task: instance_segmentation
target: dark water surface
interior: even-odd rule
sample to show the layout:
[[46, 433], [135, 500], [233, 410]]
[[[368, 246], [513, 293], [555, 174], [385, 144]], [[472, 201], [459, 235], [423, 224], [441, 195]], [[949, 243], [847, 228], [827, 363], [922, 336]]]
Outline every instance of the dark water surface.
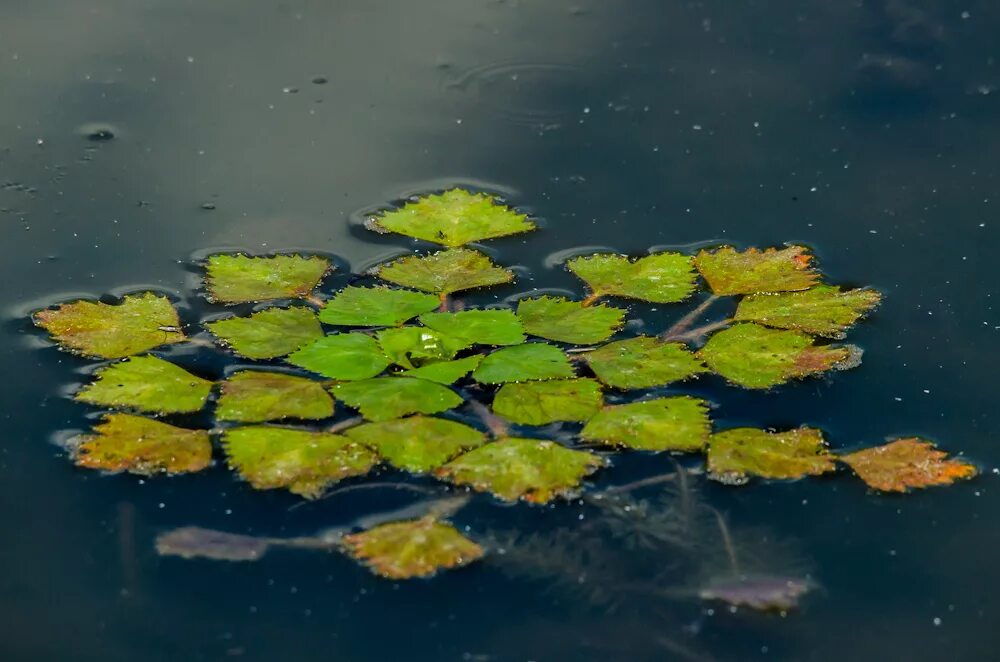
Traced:
[[[0, 656], [5, 660], [682, 660], [682, 648], [708, 659], [993, 659], [998, 648], [1000, 491], [996, 486], [1000, 318], [994, 311], [1000, 162], [999, 4], [982, 0], [616, 2], [544, 0], [325, 1], [1, 0], [0, 13], [0, 278], [3, 284], [3, 427], [0, 436]], [[355, 271], [410, 247], [404, 239], [372, 237], [352, 224], [363, 210], [457, 182], [495, 189], [545, 222], [542, 233], [489, 243], [498, 260], [525, 268], [519, 284], [497, 292], [504, 297], [539, 287], [579, 289], [552, 255], [592, 245], [638, 254], [653, 246], [694, 247], [705, 241], [761, 246], [795, 240], [813, 246], [832, 282], [874, 285], [888, 294], [880, 312], [851, 335], [867, 351], [861, 368], [763, 394], [740, 392], [705, 378], [688, 389], [712, 398], [718, 425], [820, 425], [836, 448], [877, 443], [889, 435], [921, 434], [980, 463], [984, 474], [973, 482], [903, 497], [876, 496], [843, 472], [827, 479], [732, 488], [696, 480], [701, 500], [723, 512], [749, 549], [775, 540], [770, 570], [809, 571], [821, 587], [788, 617], [707, 608], [694, 600], [655, 605], [637, 598], [613, 611], [540, 580], [507, 576], [496, 559], [425, 582], [398, 584], [379, 580], [340, 556], [288, 550], [248, 565], [157, 558], [151, 542], [159, 531], [190, 524], [243, 533], [300, 535], [413, 500], [408, 494], [359, 492], [289, 510], [298, 501], [287, 494], [253, 492], [224, 471], [169, 479], [106, 477], [73, 468], [53, 440], [89, 425], [90, 411], [64, 397], [90, 364], [42, 343], [23, 315], [53, 301], [150, 287], [180, 295], [188, 322], [202, 314], [189, 261], [209, 249], [314, 250], [335, 254]], [[539, 531], [576, 515], [572, 504], [555, 509], [503, 508], [482, 496], [455, 520], [476, 530], [501, 525]], [[668, 458], [627, 456], [604, 477], [619, 483], [672, 467]], [[634, 306], [633, 314], [659, 325], [650, 307]], [[214, 366], [174, 353], [207, 374]]]

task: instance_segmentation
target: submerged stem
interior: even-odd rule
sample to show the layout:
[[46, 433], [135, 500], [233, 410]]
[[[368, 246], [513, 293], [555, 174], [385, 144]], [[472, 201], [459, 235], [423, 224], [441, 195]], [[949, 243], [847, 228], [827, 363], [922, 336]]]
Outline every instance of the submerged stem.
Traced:
[[725, 319], [703, 325], [679, 334], [664, 338], [665, 340], [682, 341], [694, 341], [709, 333], [718, 329], [723, 328], [731, 324], [735, 320], [729, 319]]
[[708, 297], [692, 310], [676, 322], [659, 337], [664, 340], [674, 340], [687, 332], [698, 317], [719, 300], [719, 296], [713, 294]]
[[599, 299], [600, 299], [602, 295], [596, 292], [589, 295], [581, 301], [581, 307], [589, 307]]
[[641, 479], [624, 484], [610, 487], [603, 490], [599, 493], [594, 495], [594, 498], [601, 498], [606, 495], [630, 491], [640, 488], [672, 481], [678, 477], [678, 472], [675, 471]]
[[508, 427], [507, 423], [493, 412], [484, 404], [475, 400], [469, 400], [468, 404], [487, 427], [492, 435], [496, 438], [505, 437], [508, 433]]
[[362, 416], [356, 416], [334, 423], [325, 430], [329, 433], [335, 434], [360, 424], [365, 420]]
[[721, 513], [713, 507], [712, 509], [717, 521], [721, 537], [730, 562], [731, 568], [734, 575], [740, 575], [739, 565], [736, 553], [729, 530]]
[[449, 296], [446, 292], [439, 295], [440, 303], [438, 309], [439, 312], [450, 312], [450, 307], [451, 301]]

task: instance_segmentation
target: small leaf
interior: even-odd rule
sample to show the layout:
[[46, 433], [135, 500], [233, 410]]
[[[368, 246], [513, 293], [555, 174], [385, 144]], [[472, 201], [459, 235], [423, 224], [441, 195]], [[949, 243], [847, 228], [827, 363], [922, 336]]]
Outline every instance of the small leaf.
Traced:
[[603, 398], [600, 387], [596, 381], [591, 379], [567, 379], [537, 382], [513, 383], [505, 384], [498, 392], [493, 403], [493, 408], [496, 413], [516, 423], [531, 425], [543, 425], [558, 421], [585, 421], [598, 412], [603, 404]]
[[821, 432], [811, 428], [803, 427], [783, 432], [772, 432], [751, 428], [737, 428], [713, 434], [709, 440], [708, 465], [710, 477], [721, 482], [734, 485], [746, 483], [749, 475], [775, 479], [795, 479], [810, 475], [817, 475], [835, 470], [834, 458], [828, 451]]
[[477, 251], [466, 249], [451, 249], [424, 256], [408, 256], [375, 268], [375, 274], [382, 279], [404, 286], [441, 295], [446, 295], [463, 290], [508, 283], [514, 279], [514, 273], [497, 266], [485, 255]]
[[439, 302], [438, 298], [425, 293], [381, 287], [365, 287], [347, 286], [327, 302], [319, 314], [319, 319], [326, 324], [353, 326], [395, 326], [421, 314], [437, 309]]
[[740, 253], [731, 247], [727, 246], [713, 251], [701, 250], [694, 259], [695, 265], [716, 295], [726, 295], [805, 290], [817, 283], [819, 275], [810, 265], [812, 257], [806, 248], [799, 246], [790, 246], [784, 249], [770, 248], [761, 251], [754, 247]]
[[420, 316], [419, 321], [426, 326], [448, 336], [462, 339], [468, 347], [475, 344], [492, 345], [515, 345], [525, 342], [524, 328], [511, 310], [468, 310], [459, 312], [428, 313]]
[[85, 300], [62, 304], [53, 309], [37, 311], [33, 316], [33, 322], [50, 333], [55, 341], [66, 348], [86, 356], [109, 359], [120, 358], [147, 351], [161, 345], [182, 342], [187, 339], [181, 329], [177, 312], [166, 297], [145, 293], [125, 296], [119, 306]]
[[214, 303], [230, 303], [253, 302], [275, 299], [301, 299], [309, 297], [313, 290], [332, 268], [329, 260], [317, 256], [279, 255], [268, 257], [258, 257], [239, 254], [219, 254], [208, 257], [206, 268], [206, 287], [208, 300]]
[[607, 344], [583, 355], [588, 365], [603, 383], [618, 389], [640, 389], [667, 385], [706, 371], [701, 362], [681, 343], [667, 343], [652, 337], [637, 337]]
[[466, 425], [443, 419], [418, 415], [405, 418], [375, 423], [368, 423], [348, 429], [345, 433], [348, 437], [373, 449], [397, 468], [415, 473], [425, 473], [440, 466], [466, 450], [482, 445], [486, 440], [484, 434]]
[[574, 376], [574, 371], [564, 353], [557, 347], [544, 343], [529, 343], [500, 349], [486, 356], [473, 374], [473, 378], [481, 383], [492, 384], [507, 382], [569, 378]]
[[739, 575], [714, 579], [699, 591], [699, 597], [708, 600], [718, 600], [737, 607], [743, 606], [762, 611], [787, 611], [798, 606], [799, 599], [813, 589], [813, 583], [805, 579], [765, 575]]
[[429, 363], [401, 373], [405, 376], [423, 379], [447, 385], [454, 383], [472, 371], [476, 369], [484, 357], [480, 355], [473, 355], [468, 357], [451, 361], [441, 361], [433, 363]]
[[477, 491], [489, 492], [506, 501], [515, 501], [520, 498], [537, 503], [545, 503], [559, 496], [568, 497], [577, 492], [582, 479], [607, 463], [602, 457], [587, 452], [569, 449], [550, 441], [519, 438], [503, 438], [466, 453], [437, 470], [437, 475], [459, 485], [468, 485]]
[[811, 334], [834, 338], [843, 338], [845, 330], [853, 325], [868, 312], [878, 305], [882, 295], [877, 291], [869, 289], [858, 289], [842, 291], [836, 286], [820, 285], [804, 291], [776, 294], [756, 294], [745, 298], [740, 302], [734, 318], [739, 321], [750, 321], [777, 328], [799, 330]]
[[292, 492], [308, 499], [319, 498], [327, 487], [345, 478], [364, 475], [378, 462], [378, 456], [367, 448], [345, 437], [328, 433], [269, 426], [250, 426], [230, 429], [224, 433], [223, 442], [231, 467], [235, 470], [256, 489], [288, 488]]
[[330, 417], [335, 409], [333, 401], [320, 382], [301, 377], [274, 372], [241, 371], [234, 374], [221, 384], [221, 391], [216, 410], [217, 419], [225, 421], [256, 422], [293, 418], [318, 420]]
[[211, 391], [213, 383], [198, 377], [171, 363], [156, 357], [147, 355], [132, 358], [126, 361], [112, 364], [96, 372], [96, 380], [79, 391], [74, 398], [80, 401], [101, 406], [133, 408], [142, 411], [160, 413], [198, 412], [204, 405]]
[[498, 203], [495, 197], [481, 193], [473, 193], [460, 189], [452, 189], [440, 194], [424, 196], [415, 201], [408, 202], [403, 208], [387, 212], [370, 220], [373, 229], [383, 232], [393, 232], [411, 237], [452, 247], [461, 246], [468, 243], [525, 232], [536, 229], [526, 216]]
[[441, 384], [426, 380], [407, 377], [384, 377], [349, 383], [338, 384], [331, 388], [335, 396], [348, 405], [359, 410], [364, 417], [372, 421], [384, 421], [415, 413], [431, 414], [441, 412], [461, 404], [463, 400], [459, 395]]
[[425, 327], [408, 326], [398, 328], [384, 329], [377, 332], [378, 341], [384, 353], [394, 363], [403, 367], [412, 369], [414, 366], [411, 359], [419, 362], [427, 360], [449, 360], [459, 351], [469, 346], [464, 340], [434, 331]]
[[254, 313], [248, 317], [231, 317], [205, 324], [206, 328], [239, 355], [256, 360], [275, 358], [287, 355], [316, 340], [323, 337], [323, 331], [313, 311], [307, 307], [295, 306], [287, 308], [273, 307]]
[[107, 414], [94, 429], [94, 434], [80, 436], [74, 441], [73, 460], [77, 466], [114, 472], [126, 471], [130, 473], [148, 476], [159, 473], [174, 474], [196, 472], [208, 467], [211, 462], [212, 449], [208, 431], [180, 428], [147, 418], [128, 414]]
[[622, 325], [626, 310], [604, 305], [584, 306], [583, 302], [571, 301], [565, 297], [545, 297], [522, 299], [518, 302], [517, 313], [528, 333], [551, 340], [575, 344], [591, 344], [603, 341], [612, 336]]
[[697, 354], [710, 368], [730, 381], [746, 388], [766, 388], [786, 382], [790, 379], [819, 373], [835, 368], [853, 367], [858, 357], [857, 351], [841, 346], [814, 346], [812, 337], [798, 331], [769, 329], [752, 323], [741, 323], [714, 334]]
[[382, 372], [392, 362], [384, 354], [375, 340], [369, 336], [358, 332], [328, 335], [319, 339], [297, 351], [286, 359], [289, 363], [332, 379], [351, 380], [368, 379]]
[[918, 438], [904, 438], [891, 441], [884, 445], [843, 455], [839, 459], [850, 466], [859, 477], [872, 488], [886, 492], [905, 492], [912, 489], [951, 484], [958, 480], [971, 478], [978, 472], [974, 465], [957, 459], [946, 459], [947, 453], [936, 449], [932, 443]]
[[462, 535], [451, 525], [437, 521], [430, 516], [417, 520], [386, 523], [360, 533], [344, 536], [343, 543], [347, 551], [356, 559], [363, 562], [377, 575], [391, 579], [406, 579], [431, 576], [440, 570], [466, 565], [482, 557], [484, 552], [480, 546]]
[[590, 289], [592, 297], [617, 296], [659, 303], [679, 302], [686, 298], [695, 290], [695, 279], [691, 257], [676, 253], [658, 253], [633, 260], [624, 255], [602, 254], [575, 258], [567, 262], [568, 269], [586, 282]]
[[708, 439], [710, 428], [706, 402], [689, 396], [669, 397], [606, 407], [587, 422], [580, 434], [581, 439], [597, 443], [639, 450], [660, 451], [698, 451], [704, 447]]

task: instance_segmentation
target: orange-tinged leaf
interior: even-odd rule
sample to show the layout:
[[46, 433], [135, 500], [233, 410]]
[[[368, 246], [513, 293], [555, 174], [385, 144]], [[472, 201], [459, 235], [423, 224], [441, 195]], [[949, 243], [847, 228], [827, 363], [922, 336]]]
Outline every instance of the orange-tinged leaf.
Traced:
[[701, 250], [694, 259], [695, 266], [709, 284], [714, 294], [719, 295], [750, 294], [762, 292], [777, 292], [806, 290], [818, 282], [819, 275], [811, 266], [812, 257], [806, 248], [799, 246], [790, 246], [784, 249], [768, 248], [762, 251], [756, 248], [738, 251], [728, 245], [713, 251]]
[[184, 473], [200, 471], [210, 465], [212, 449], [208, 431], [194, 430], [177, 427], [144, 417], [116, 413], [107, 415], [94, 429], [94, 434], [78, 437], [73, 452], [73, 459], [78, 466], [114, 472], [126, 471], [133, 474], [148, 475], [159, 473]]
[[887, 492], [905, 492], [910, 489], [923, 488], [938, 485], [948, 485], [958, 480], [972, 478], [977, 472], [975, 466], [961, 460], [947, 459], [947, 453], [938, 449], [930, 442], [915, 437], [894, 440], [884, 445], [866, 449], [842, 456], [840, 460], [849, 465], [864, 482], [875, 489]]
[[417, 520], [390, 522], [356, 534], [348, 535], [343, 538], [344, 546], [351, 556], [363, 562], [377, 575], [393, 579], [406, 579], [433, 575], [440, 569], [462, 566], [481, 558], [484, 554], [482, 547], [465, 537], [449, 524], [437, 521], [431, 515]]

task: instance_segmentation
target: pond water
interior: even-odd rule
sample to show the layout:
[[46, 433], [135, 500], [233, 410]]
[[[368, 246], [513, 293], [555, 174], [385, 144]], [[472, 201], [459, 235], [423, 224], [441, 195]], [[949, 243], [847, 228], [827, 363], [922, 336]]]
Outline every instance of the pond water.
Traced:
[[[996, 486], [1000, 318], [993, 307], [999, 285], [990, 267], [1000, 225], [1000, 72], [996, 64], [1000, 6], [984, 0], [625, 2], [515, 0], [349, 1], [38, 0], [0, 3], [0, 274], [4, 287], [2, 440], [0, 444], [0, 653], [5, 660], [353, 660], [990, 659], [997, 646], [1000, 489]], [[768, 571], [809, 575], [819, 588], [786, 616], [720, 608], [691, 598], [660, 602], [638, 594], [612, 604], [541, 574], [509, 573], [499, 559], [410, 584], [382, 581], [339, 555], [281, 549], [252, 564], [158, 558], [152, 543], [157, 533], [188, 524], [268, 537], [304, 535], [414, 501], [399, 491], [358, 491], [300, 506], [291, 494], [254, 492], [222, 469], [196, 476], [143, 480], [75, 469], [55, 441], [92, 423], [92, 411], [66, 398], [91, 364], [45, 344], [24, 315], [54, 301], [147, 288], [177, 294], [190, 321], [205, 313], [190, 261], [210, 250], [319, 250], [357, 271], [412, 247], [403, 237], [375, 237], [357, 225], [365, 210], [457, 183], [494, 190], [543, 221], [543, 231], [489, 243], [498, 261], [519, 266], [519, 283], [471, 298], [480, 304], [543, 287], [580, 292], [558, 256], [593, 246], [639, 255], [652, 246], [692, 250], [705, 244], [774, 245], [793, 240], [812, 246], [831, 282], [879, 287], [887, 296], [880, 310], [850, 335], [866, 352], [860, 368], [760, 394], [702, 379], [683, 389], [712, 399], [717, 425], [822, 426], [835, 448], [872, 445], [892, 436], [919, 434], [977, 462], [983, 475], [964, 484], [902, 496], [875, 495], [844, 471], [825, 479], [728, 487], [691, 476], [697, 504], [724, 513], [740, 554]], [[506, 507], [480, 496], [454, 519], [474, 531], [548, 532], [586, 515], [579, 503], [546, 508]], [[622, 455], [600, 480], [617, 484], [673, 469], [669, 457]], [[723, 554], [682, 563], [675, 579], [679, 594], [726, 570]], [[632, 313], [657, 328], [677, 313], [636, 305]], [[630, 547], [609, 537], [614, 563], [630, 564]], [[721, 550], [717, 528], [704, 526], [698, 544]], [[597, 566], [576, 584], [607, 590]], [[218, 366], [191, 356], [187, 365], [210, 374]], [[549, 561], [559, 567], [562, 549], [552, 542]]]

